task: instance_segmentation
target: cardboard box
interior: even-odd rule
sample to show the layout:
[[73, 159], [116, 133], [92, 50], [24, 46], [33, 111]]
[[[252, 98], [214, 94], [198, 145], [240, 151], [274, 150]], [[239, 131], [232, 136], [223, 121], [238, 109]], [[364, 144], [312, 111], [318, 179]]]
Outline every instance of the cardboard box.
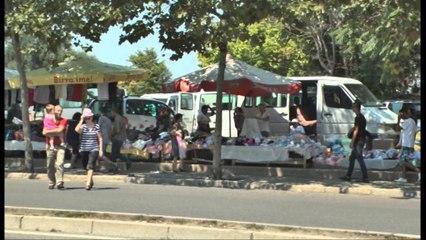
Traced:
[[394, 148], [395, 147], [395, 143], [394, 139], [388, 138], [381, 138], [379, 139], [373, 139], [372, 144], [372, 148], [375, 149], [384, 149], [386, 150], [390, 148]]

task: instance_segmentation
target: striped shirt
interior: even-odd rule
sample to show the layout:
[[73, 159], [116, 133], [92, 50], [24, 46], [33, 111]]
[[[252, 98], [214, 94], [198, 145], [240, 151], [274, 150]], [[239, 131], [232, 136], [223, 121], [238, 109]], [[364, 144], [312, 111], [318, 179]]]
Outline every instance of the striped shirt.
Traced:
[[80, 152], [85, 151], [99, 151], [98, 134], [100, 131], [99, 126], [100, 125], [96, 124], [90, 130], [85, 123], [82, 126], [81, 140], [80, 147]]

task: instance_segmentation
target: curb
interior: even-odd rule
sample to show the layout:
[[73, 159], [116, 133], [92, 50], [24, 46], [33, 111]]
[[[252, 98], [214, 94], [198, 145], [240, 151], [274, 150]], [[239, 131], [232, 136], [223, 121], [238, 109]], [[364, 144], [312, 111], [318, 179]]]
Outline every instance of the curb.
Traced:
[[187, 218], [134, 214], [103, 212], [48, 209], [11, 207], [5, 206], [5, 229], [12, 230], [19, 230], [68, 233], [127, 238], [150, 239], [331, 239], [420, 239], [420, 236], [416, 235], [361, 231], [306, 227], [286, 225], [268, 224], [218, 220], [214, 219]]

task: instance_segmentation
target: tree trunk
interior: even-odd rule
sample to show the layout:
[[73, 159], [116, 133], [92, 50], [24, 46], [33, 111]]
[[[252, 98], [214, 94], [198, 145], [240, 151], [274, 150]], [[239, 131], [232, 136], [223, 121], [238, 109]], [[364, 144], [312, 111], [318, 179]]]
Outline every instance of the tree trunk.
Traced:
[[31, 133], [29, 117], [28, 94], [28, 89], [25, 72], [24, 64], [21, 53], [21, 47], [19, 35], [16, 33], [12, 33], [12, 42], [15, 53], [16, 61], [17, 65], [17, 69], [19, 73], [21, 85], [21, 106], [23, 126], [23, 130], [25, 146], [25, 171], [27, 172], [34, 173], [33, 156], [32, 152]]
[[220, 55], [219, 62], [218, 77], [216, 81], [216, 89], [217, 93], [216, 102], [216, 119], [214, 137], [213, 163], [213, 177], [215, 180], [219, 180], [222, 178], [221, 155], [221, 146], [222, 138], [221, 134], [222, 130], [222, 99], [223, 93], [224, 77], [226, 65], [227, 46], [226, 42], [219, 44]]

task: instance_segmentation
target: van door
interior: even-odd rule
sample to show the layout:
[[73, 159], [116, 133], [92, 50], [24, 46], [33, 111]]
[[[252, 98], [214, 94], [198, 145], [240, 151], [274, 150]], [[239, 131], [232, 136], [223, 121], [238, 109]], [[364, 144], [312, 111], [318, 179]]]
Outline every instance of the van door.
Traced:
[[352, 103], [351, 99], [340, 83], [332, 82], [322, 82], [320, 81], [318, 94], [318, 98], [321, 98], [323, 102], [321, 111], [321, 115], [317, 125], [319, 125], [318, 130], [321, 135], [319, 139], [324, 139], [324, 137], [331, 134], [342, 135], [346, 135], [347, 133], [353, 125], [354, 118], [354, 114], [352, 110]]
[[184, 122], [189, 133], [191, 133], [195, 131], [194, 118], [196, 123], [195, 106], [195, 98], [193, 93], [179, 93], [178, 106], [177, 112], [183, 115], [183, 122]]

